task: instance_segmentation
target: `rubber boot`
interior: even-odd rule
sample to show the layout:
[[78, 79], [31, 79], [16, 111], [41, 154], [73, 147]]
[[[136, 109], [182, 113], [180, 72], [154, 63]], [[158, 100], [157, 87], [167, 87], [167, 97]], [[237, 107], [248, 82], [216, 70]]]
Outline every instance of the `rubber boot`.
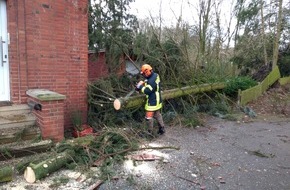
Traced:
[[165, 132], [165, 127], [159, 127], [158, 133], [159, 135], [163, 135]]

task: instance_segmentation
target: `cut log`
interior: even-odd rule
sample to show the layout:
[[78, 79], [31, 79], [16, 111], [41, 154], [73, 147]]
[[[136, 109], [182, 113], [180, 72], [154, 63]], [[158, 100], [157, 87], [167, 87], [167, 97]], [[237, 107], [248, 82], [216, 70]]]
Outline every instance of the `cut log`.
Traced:
[[13, 168], [10, 166], [6, 166], [0, 169], [0, 182], [7, 182], [12, 181], [13, 177]]
[[51, 157], [51, 154], [50, 153], [46, 153], [44, 154], [38, 154], [34, 156], [30, 157], [25, 157], [18, 162], [14, 167], [14, 169], [17, 174], [22, 174], [20, 175], [24, 174], [25, 169], [29, 166], [30, 163], [38, 163]]
[[[213, 91], [214, 90], [220, 90], [226, 87], [224, 83], [213, 83], [211, 84], [205, 84], [190, 86], [163, 91], [162, 92], [162, 99], [165, 100], [179, 97], [197, 93]], [[114, 107], [117, 111], [118, 110], [126, 108], [131, 108], [139, 106], [145, 103], [145, 95], [140, 95], [136, 96], [127, 97], [121, 98], [123, 97], [114, 100]]]
[[33, 164], [31, 163], [26, 169], [24, 173], [24, 177], [26, 181], [30, 183], [34, 183], [35, 181], [45, 177], [61, 168], [66, 164], [71, 162], [72, 160], [72, 158], [75, 154], [76, 153], [72, 150], [67, 150], [65, 151], [60, 153], [55, 156], [56, 157], [50, 158], [37, 164]]

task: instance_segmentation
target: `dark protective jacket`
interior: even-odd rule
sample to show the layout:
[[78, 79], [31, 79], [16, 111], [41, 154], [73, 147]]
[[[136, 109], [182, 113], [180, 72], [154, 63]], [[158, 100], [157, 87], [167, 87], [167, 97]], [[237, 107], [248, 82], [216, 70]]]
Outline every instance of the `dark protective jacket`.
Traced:
[[162, 102], [160, 86], [160, 78], [158, 74], [152, 71], [151, 75], [147, 78], [147, 82], [142, 86], [140, 91], [146, 95], [146, 99], [145, 110], [148, 111], [154, 111], [158, 110], [162, 108]]

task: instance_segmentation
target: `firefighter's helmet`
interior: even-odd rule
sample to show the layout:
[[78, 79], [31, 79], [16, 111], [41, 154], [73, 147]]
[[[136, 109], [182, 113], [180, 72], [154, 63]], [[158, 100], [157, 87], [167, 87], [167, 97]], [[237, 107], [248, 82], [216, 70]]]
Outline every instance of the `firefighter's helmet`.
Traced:
[[148, 64], [143, 64], [141, 68], [141, 72], [140, 72], [143, 76], [148, 77], [152, 74], [152, 67]]

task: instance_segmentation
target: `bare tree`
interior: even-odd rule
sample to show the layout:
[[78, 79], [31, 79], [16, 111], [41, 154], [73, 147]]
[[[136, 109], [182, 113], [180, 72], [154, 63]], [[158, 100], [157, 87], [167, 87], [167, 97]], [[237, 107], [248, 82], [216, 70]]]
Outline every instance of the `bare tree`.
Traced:
[[219, 3], [215, 3], [215, 7], [214, 5], [215, 10], [215, 14], [216, 24], [215, 22], [216, 28], [215, 26], [216, 30], [216, 38], [215, 42], [216, 41], [215, 45], [216, 55], [215, 54], [218, 65], [220, 61], [220, 56], [222, 44], [222, 31], [221, 27], [220, 14]]
[[276, 30], [276, 34], [273, 50], [273, 60], [272, 69], [274, 69], [276, 67], [278, 59], [279, 46], [279, 42], [281, 34], [282, 17], [282, 8], [283, 0], [279, 0], [279, 5], [278, 18], [278, 22]]
[[230, 6], [231, 4], [230, 9], [230, 11], [229, 20], [227, 24], [228, 24], [226, 30], [226, 40], [227, 38], [226, 50], [228, 51], [230, 47], [230, 44], [232, 40], [234, 33], [235, 35], [235, 29], [237, 28], [232, 29], [232, 23], [234, 16], [234, 9], [233, 11], [234, 5], [233, 7], [234, 3], [235, 0], [232, 0]]
[[210, 20], [210, 12], [212, 4], [211, 5], [211, 0], [200, 0], [199, 3], [200, 7], [199, 14], [199, 42], [200, 40], [199, 49], [199, 57], [198, 61], [199, 63], [202, 62], [202, 66], [204, 66], [204, 62], [206, 50], [207, 33], [208, 29]]
[[262, 0], [260, 0], [261, 12], [261, 17], [262, 27], [261, 25], [262, 31], [262, 38], [263, 44], [264, 60], [264, 64], [267, 65], [268, 61], [267, 57], [267, 53], [265, 34], [265, 24], [263, 11], [264, 1]]

